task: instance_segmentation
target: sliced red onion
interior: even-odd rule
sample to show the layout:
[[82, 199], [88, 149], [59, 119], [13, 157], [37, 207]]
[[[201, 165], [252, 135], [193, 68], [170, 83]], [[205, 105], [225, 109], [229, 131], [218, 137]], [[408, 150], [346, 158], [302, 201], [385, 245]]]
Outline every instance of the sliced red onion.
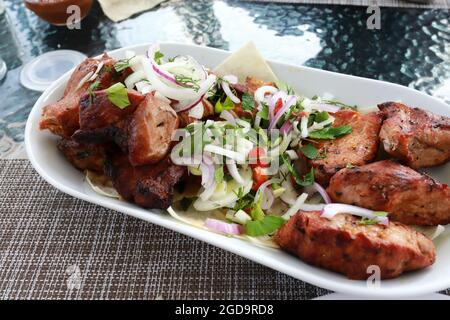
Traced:
[[201, 96], [192, 103], [188, 101], [187, 103], [183, 104], [178, 103], [173, 106], [174, 110], [178, 113], [180, 112], [189, 110], [193, 108], [200, 103], [201, 103], [205, 95], [204, 94]]
[[220, 220], [209, 218], [208, 217], [205, 221], [205, 226], [210, 229], [217, 232], [232, 235], [240, 235], [242, 232], [242, 227], [238, 224], [232, 223], [228, 223]]
[[270, 130], [276, 127], [276, 125], [279, 119], [284, 115], [286, 111], [292, 107], [296, 102], [297, 99], [296, 96], [288, 96], [285, 103], [274, 117], [270, 123], [268, 129]]
[[286, 99], [286, 95], [284, 92], [280, 91], [278, 91], [271, 97], [268, 103], [269, 113], [269, 120], [271, 121], [274, 117], [274, 113], [276, 104], [277, 104], [279, 99], [283, 100], [282, 101], [282, 104]]
[[236, 125], [236, 120], [234, 116], [227, 110], [223, 110], [220, 115], [220, 118], [224, 119], [230, 124], [234, 126]]
[[311, 103], [310, 107], [316, 110], [320, 111], [324, 111], [332, 113], [338, 112], [341, 108], [337, 106], [330, 104], [324, 103], [320, 102], [322, 103]]
[[374, 214], [374, 211], [356, 206], [338, 203], [333, 203], [331, 204], [327, 204], [324, 208], [322, 212], [321, 216], [328, 219], [332, 219], [336, 214], [342, 213], [346, 213], [363, 217], [373, 220], [377, 221], [379, 224], [388, 225], [389, 221], [388, 217], [384, 216], [379, 216]]
[[332, 202], [331, 199], [326, 191], [321, 185], [316, 182], [314, 182], [314, 184], [305, 188], [305, 191], [309, 193], [311, 193], [318, 192], [321, 196], [326, 204], [330, 204]]
[[263, 198], [261, 204], [261, 209], [265, 210], [270, 209], [274, 201], [274, 197], [272, 191], [268, 188], [272, 183], [279, 182], [279, 180], [275, 179], [271, 179], [261, 184], [256, 193], [255, 198], [257, 200], [260, 195], [262, 192]]
[[283, 134], [288, 134], [293, 128], [293, 127], [292, 123], [288, 120], [281, 126], [280, 131], [280, 133]]

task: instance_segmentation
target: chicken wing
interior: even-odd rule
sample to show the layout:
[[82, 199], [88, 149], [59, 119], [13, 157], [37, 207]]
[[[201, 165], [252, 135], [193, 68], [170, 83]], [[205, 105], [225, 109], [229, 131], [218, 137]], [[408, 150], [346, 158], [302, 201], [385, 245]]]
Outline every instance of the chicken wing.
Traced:
[[394, 278], [407, 271], [421, 269], [434, 263], [436, 254], [433, 242], [422, 234], [400, 223], [390, 222], [388, 226], [380, 225], [363, 225], [359, 223], [360, 219], [349, 214], [338, 214], [330, 220], [320, 217], [320, 212], [308, 212], [300, 211], [278, 230], [274, 237], [274, 241], [284, 250], [296, 255], [307, 263], [341, 273], [352, 279], [367, 279], [371, 274], [369, 266], [379, 266], [381, 279]]
[[311, 165], [315, 171], [315, 178], [318, 183], [324, 186], [328, 185], [330, 179], [335, 173], [349, 164], [356, 165], [364, 165], [374, 160], [377, 152], [379, 143], [378, 136], [381, 125], [381, 116], [377, 113], [362, 114], [351, 110], [341, 110], [333, 114], [335, 120], [332, 127], [347, 125], [352, 126], [352, 132], [342, 137], [332, 140], [317, 141], [316, 147], [318, 148], [321, 158], [310, 161]]
[[425, 167], [440, 165], [450, 160], [450, 118], [436, 115], [418, 108], [411, 108], [403, 104], [394, 102], [389, 102], [378, 105], [385, 118], [380, 132], [380, 136], [383, 146], [387, 153], [399, 159], [406, 164], [414, 169]]
[[327, 191], [333, 201], [342, 203], [351, 204], [378, 211], [387, 211], [391, 219], [407, 224], [424, 225], [450, 224], [450, 188], [445, 184], [438, 183], [428, 176], [419, 173], [410, 168], [389, 160], [384, 160], [359, 167], [342, 169], [332, 177]]

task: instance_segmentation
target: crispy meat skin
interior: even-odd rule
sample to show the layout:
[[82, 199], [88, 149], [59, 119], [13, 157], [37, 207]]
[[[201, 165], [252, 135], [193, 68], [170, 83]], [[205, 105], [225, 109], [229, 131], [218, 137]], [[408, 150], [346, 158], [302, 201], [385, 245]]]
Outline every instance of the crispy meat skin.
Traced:
[[40, 130], [48, 129], [55, 134], [64, 137], [70, 137], [79, 127], [79, 110], [80, 98], [86, 91], [90, 84], [87, 82], [77, 89], [81, 80], [90, 72], [95, 72], [100, 61], [105, 64], [100, 71], [96, 80], [100, 82], [101, 88], [106, 88], [115, 82], [122, 81], [130, 74], [131, 70], [129, 68], [119, 73], [115, 72], [113, 67], [115, 60], [110, 57], [105, 53], [100, 60], [89, 58], [83, 61], [72, 74], [68, 82], [64, 92], [63, 98], [57, 102], [44, 107], [40, 123]]
[[123, 151], [127, 151], [128, 141], [128, 125], [132, 115], [140, 103], [144, 100], [144, 96], [134, 90], [128, 90], [128, 96], [130, 101], [130, 105], [123, 109], [119, 108], [111, 103], [108, 98], [105, 90], [94, 91], [93, 96], [86, 94], [80, 98], [80, 129], [74, 133], [73, 138], [77, 141], [85, 143], [103, 143], [109, 141], [115, 142], [121, 147]]
[[72, 139], [63, 138], [58, 141], [57, 147], [64, 155], [71, 164], [75, 167], [81, 170], [90, 170], [98, 172], [103, 172], [103, 168], [104, 156], [103, 146], [99, 145], [86, 144], [82, 144], [77, 142]]
[[169, 158], [165, 158], [156, 164], [134, 167], [130, 163], [127, 156], [116, 150], [108, 154], [105, 163], [105, 172], [110, 177], [113, 182], [114, 187], [123, 198], [128, 201], [133, 202], [142, 207], [147, 208], [151, 208], [166, 209], [171, 205], [174, 191], [174, 186], [181, 181], [187, 176], [187, 171], [185, 167], [177, 166], [172, 163]]
[[435, 182], [432, 178], [417, 172], [410, 168], [389, 160], [385, 160], [350, 169], [341, 169], [331, 180], [327, 191], [334, 202], [351, 204], [378, 211], [387, 211], [391, 219], [407, 224], [424, 225], [450, 224], [450, 189], [447, 185]]
[[275, 242], [284, 250], [296, 255], [301, 259], [308, 263], [337, 272], [344, 274], [351, 279], [368, 279], [367, 268], [371, 265], [376, 265], [380, 267], [381, 279], [393, 278], [398, 276], [404, 272], [424, 268], [434, 263], [435, 259], [435, 248], [432, 242], [422, 234], [400, 223], [390, 222], [389, 226], [375, 225], [361, 225], [357, 222], [361, 219], [348, 214], [339, 214], [330, 220], [320, 217], [320, 212], [306, 212], [300, 211], [278, 230], [274, 237]]
[[450, 118], [436, 115], [418, 108], [411, 108], [403, 104], [394, 102], [386, 102], [378, 106], [386, 119], [383, 123], [380, 133], [380, 138], [387, 153], [399, 159], [406, 164], [414, 169], [425, 167], [440, 165], [450, 160]]
[[156, 163], [163, 159], [168, 154], [172, 141], [172, 135], [178, 127], [179, 121], [176, 113], [169, 104], [156, 97], [149, 93], [137, 108], [132, 117], [129, 126], [129, 137], [128, 141], [129, 157], [131, 164], [135, 166]]
[[353, 129], [351, 133], [335, 140], [328, 140], [318, 141], [316, 146], [319, 150], [320, 154], [324, 154], [324, 158], [309, 161], [315, 170], [315, 178], [318, 183], [324, 186], [327, 186], [331, 177], [338, 171], [343, 168], [348, 164], [359, 165], [363, 165], [370, 162], [375, 158], [378, 147], [378, 136], [381, 125], [381, 116], [377, 113], [361, 114], [351, 110], [341, 110], [334, 114], [335, 120], [333, 127], [345, 125], [351, 125]]

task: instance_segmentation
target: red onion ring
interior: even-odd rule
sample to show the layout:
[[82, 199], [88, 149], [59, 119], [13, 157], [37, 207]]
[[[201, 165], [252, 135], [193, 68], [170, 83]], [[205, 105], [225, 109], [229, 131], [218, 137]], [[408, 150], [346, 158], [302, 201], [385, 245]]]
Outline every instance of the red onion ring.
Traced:
[[293, 127], [292, 123], [288, 120], [281, 126], [280, 131], [280, 133], [283, 134], [288, 134], [293, 128]]
[[210, 229], [217, 232], [226, 234], [235, 235], [240, 235], [242, 232], [242, 227], [238, 224], [232, 223], [228, 223], [220, 220], [209, 218], [208, 217], [205, 221], [205, 226]]
[[295, 96], [288, 96], [285, 103], [278, 112], [275, 116], [270, 123], [268, 129], [270, 130], [277, 126], [276, 125], [278, 121], [281, 117], [286, 111], [287, 110], [294, 105], [297, 99]]

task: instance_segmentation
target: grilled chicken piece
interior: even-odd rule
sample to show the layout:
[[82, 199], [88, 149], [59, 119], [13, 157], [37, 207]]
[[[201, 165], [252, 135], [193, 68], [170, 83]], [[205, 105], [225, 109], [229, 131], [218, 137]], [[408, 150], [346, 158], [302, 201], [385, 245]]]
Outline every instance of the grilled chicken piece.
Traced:
[[57, 147], [64, 155], [71, 164], [78, 169], [83, 170], [90, 170], [98, 172], [103, 172], [104, 157], [104, 153], [103, 146], [99, 145], [87, 144], [82, 144], [75, 141], [71, 139], [63, 138], [58, 142]]
[[372, 265], [379, 266], [381, 279], [394, 278], [407, 271], [422, 269], [434, 263], [436, 252], [432, 241], [422, 234], [400, 223], [390, 222], [388, 226], [380, 225], [363, 225], [358, 223], [361, 219], [349, 214], [338, 214], [330, 220], [320, 217], [320, 212], [306, 212], [300, 211], [278, 230], [274, 237], [275, 242], [284, 250], [293, 254], [310, 264], [344, 274], [351, 279], [366, 279], [372, 274], [367, 268]]
[[187, 171], [185, 167], [174, 165], [169, 158], [165, 158], [156, 164], [135, 167], [131, 165], [126, 155], [117, 150], [107, 155], [105, 163], [105, 172], [110, 177], [113, 182], [114, 187], [125, 200], [133, 202], [142, 207], [149, 208], [166, 209], [171, 205], [175, 186], [187, 176]]
[[80, 129], [74, 133], [73, 138], [77, 141], [84, 143], [103, 143], [109, 141], [113, 141], [126, 150], [127, 146], [128, 132], [128, 125], [130, 118], [140, 103], [144, 100], [144, 96], [134, 90], [128, 90], [128, 96], [130, 105], [122, 109], [112, 104], [109, 100], [107, 96], [106, 90], [93, 91], [93, 94], [85, 94], [80, 101], [80, 110], [79, 114], [80, 122]]
[[40, 130], [48, 129], [55, 134], [64, 137], [70, 137], [79, 127], [79, 106], [81, 97], [86, 91], [92, 82], [86, 82], [80, 86], [80, 82], [88, 73], [96, 71], [97, 67], [100, 63], [104, 64], [96, 79], [99, 83], [99, 88], [108, 88], [113, 82], [121, 81], [132, 71], [128, 68], [119, 73], [114, 70], [113, 65], [115, 61], [105, 53], [100, 60], [89, 58], [83, 61], [76, 69], [71, 76], [65, 89], [63, 98], [57, 102], [44, 107], [40, 123]]
[[338, 171], [349, 164], [356, 165], [364, 165], [374, 160], [378, 149], [378, 136], [381, 125], [381, 116], [377, 113], [361, 114], [351, 110], [341, 110], [333, 114], [335, 120], [332, 127], [347, 125], [352, 126], [352, 132], [342, 137], [332, 140], [325, 140], [317, 141], [316, 146], [323, 158], [312, 160], [310, 162], [315, 172], [315, 180], [323, 186], [327, 186], [331, 177]]
[[399, 159], [407, 165], [415, 169], [425, 167], [440, 165], [450, 160], [450, 118], [436, 115], [418, 108], [411, 108], [401, 103], [387, 102], [378, 106], [386, 119], [384, 122], [380, 132], [380, 138], [387, 153]]
[[150, 94], [148, 94], [143, 102], [137, 108], [130, 121], [128, 145], [130, 162], [134, 166], [157, 163], [161, 160], [168, 154], [172, 141], [172, 137], [175, 131], [178, 127], [179, 121], [176, 113], [168, 103]]
[[391, 219], [407, 224], [424, 225], [450, 224], [450, 189], [447, 185], [436, 182], [428, 176], [419, 173], [410, 168], [391, 161], [387, 160], [349, 169], [343, 169], [333, 176], [327, 191], [333, 201], [342, 203], [351, 204], [377, 211], [387, 211]]

